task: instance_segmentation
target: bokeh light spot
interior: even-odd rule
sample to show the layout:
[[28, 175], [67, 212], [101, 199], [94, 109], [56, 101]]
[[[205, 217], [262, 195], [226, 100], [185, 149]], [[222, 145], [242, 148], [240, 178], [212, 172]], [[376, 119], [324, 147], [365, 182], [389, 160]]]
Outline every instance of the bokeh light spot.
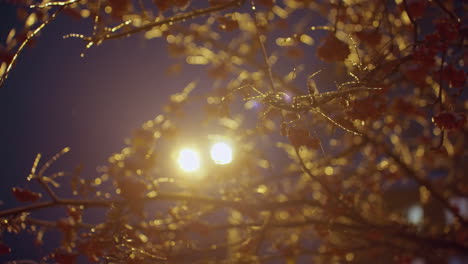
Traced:
[[417, 225], [423, 222], [424, 213], [423, 208], [419, 205], [413, 205], [408, 209], [407, 214], [408, 221], [413, 224]]
[[197, 151], [191, 149], [185, 148], [187, 149], [182, 149], [179, 153], [178, 160], [177, 160], [180, 167], [183, 171], [188, 172], [192, 172], [198, 170], [200, 167], [200, 157]]
[[232, 161], [233, 154], [232, 153], [232, 149], [228, 144], [223, 142], [221, 142], [214, 144], [211, 148], [210, 155], [211, 153], [211, 159], [217, 164], [218, 164], [222, 165], [231, 163]]

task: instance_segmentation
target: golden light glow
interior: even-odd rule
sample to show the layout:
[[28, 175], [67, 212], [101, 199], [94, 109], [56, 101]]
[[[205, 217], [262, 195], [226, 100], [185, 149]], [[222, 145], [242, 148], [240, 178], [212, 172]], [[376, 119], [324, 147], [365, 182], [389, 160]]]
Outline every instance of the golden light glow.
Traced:
[[177, 161], [181, 169], [186, 172], [193, 172], [199, 169], [200, 167], [200, 157], [198, 152], [192, 149], [185, 148], [187, 149], [182, 149], [179, 153]]
[[219, 142], [215, 144], [211, 147], [210, 155], [211, 153], [211, 158], [216, 164], [225, 165], [223, 164], [228, 164], [232, 162], [233, 155], [232, 154], [232, 149], [227, 143], [223, 142]]

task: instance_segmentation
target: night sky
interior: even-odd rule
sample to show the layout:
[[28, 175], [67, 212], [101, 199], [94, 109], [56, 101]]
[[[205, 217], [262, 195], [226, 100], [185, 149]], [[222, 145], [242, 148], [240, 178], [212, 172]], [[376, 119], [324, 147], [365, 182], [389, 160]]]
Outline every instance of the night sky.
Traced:
[[[190, 81], [197, 80], [198, 84], [195, 93], [208, 92], [211, 86], [204, 67], [184, 66], [183, 74], [174, 78], [166, 76], [165, 69], [177, 61], [167, 55], [165, 40], [158, 38], [148, 41], [140, 34], [124, 39], [107, 41], [100, 46], [86, 50], [84, 59], [79, 56], [85, 49], [85, 43], [78, 39], [62, 39], [67, 33], [78, 33], [88, 35], [92, 32], [92, 20], [76, 20], [61, 14], [58, 18], [46, 27], [33, 46], [24, 51], [9, 76], [4, 86], [0, 88], [1, 150], [0, 176], [2, 180], [0, 199], [3, 203], [0, 210], [18, 205], [11, 192], [11, 188], [15, 186], [41, 191], [39, 187], [25, 181], [36, 155], [41, 152], [46, 160], [65, 147], [71, 147], [71, 152], [54, 164], [50, 171], [71, 171], [81, 163], [84, 167], [83, 176], [87, 178], [97, 177], [96, 166], [105, 165], [108, 157], [113, 153], [121, 150], [127, 137], [144, 122], [162, 113], [164, 104], [168, 102], [169, 95], [181, 91]], [[47, 248], [53, 248], [54, 244], [48, 244], [42, 249], [33, 246], [33, 237], [5, 235], [3, 240], [15, 250], [10, 254], [0, 258], [0, 262], [21, 258], [37, 259], [48, 253]], [[0, 42], [4, 42], [11, 27], [17, 24], [15, 7], [0, 1]], [[191, 127], [189, 140], [195, 141], [204, 132], [193, 124], [186, 124]], [[315, 60], [307, 63], [305, 72], [311, 73], [324, 68]], [[280, 65], [286, 73], [293, 69], [295, 61]], [[55, 211], [50, 211], [40, 215], [44, 219], [54, 219]], [[60, 242], [60, 234], [55, 233], [52, 243]], [[299, 82], [305, 91], [305, 74]], [[333, 83], [328, 79], [327, 88], [334, 89]], [[71, 194], [58, 190], [59, 194], [69, 197]], [[317, 79], [320, 86], [320, 79], [328, 76], [322, 73]], [[311, 49], [307, 57], [312, 57], [315, 50]], [[199, 105], [189, 113], [200, 111]], [[188, 121], [194, 124], [196, 119], [189, 117]], [[315, 35], [325, 34], [319, 32]]]
[[[198, 90], [209, 93], [211, 80], [207, 77], [206, 68], [184, 65], [183, 73], [174, 78], [167, 76], [166, 69], [178, 60], [169, 57], [164, 39], [146, 40], [141, 33], [124, 39], [106, 41], [100, 46], [85, 50], [86, 43], [78, 39], [63, 39], [64, 35], [71, 33], [90, 35], [92, 31], [92, 19], [79, 20], [60, 14], [58, 18], [47, 26], [31, 47], [24, 51], [0, 91], [0, 175], [1, 179], [0, 200], [0, 211], [20, 205], [12, 195], [11, 188], [15, 186], [43, 192], [37, 185], [26, 181], [35, 157], [40, 152], [43, 156], [43, 162], [65, 147], [71, 147], [71, 152], [54, 164], [49, 172], [71, 171], [80, 164], [84, 167], [82, 176], [89, 179], [98, 176], [97, 167], [107, 163], [107, 159], [112, 153], [119, 152], [125, 145], [124, 140], [143, 123], [162, 113], [170, 95], [182, 91], [193, 79], [198, 81]], [[60, 243], [60, 232], [53, 231], [43, 247], [34, 247], [32, 235], [15, 236], [5, 233], [1, 239], [14, 250], [11, 254], [0, 256], [0, 264], [17, 259], [37, 259], [47, 254]], [[0, 43], [4, 43], [10, 29], [15, 26], [22, 28], [16, 18], [16, 7], [0, 0]], [[304, 56], [305, 69], [298, 86], [306, 93], [306, 76], [326, 67], [316, 59], [314, 45]], [[333, 72], [326, 70], [314, 79], [322, 92], [335, 89]], [[189, 140], [195, 141], [206, 132], [195, 125], [198, 119], [187, 116]], [[58, 208], [37, 214], [43, 219], [57, 220]], [[275, 69], [286, 73], [293, 69], [296, 62], [282, 63]], [[69, 187], [65, 186], [64, 190], [57, 190], [58, 195], [70, 198]], [[188, 114], [201, 112], [202, 108], [198, 105]], [[326, 23], [315, 17], [313, 23], [318, 25]], [[317, 135], [324, 143], [330, 135]], [[314, 32], [314, 37], [324, 36], [326, 32]], [[278, 135], [279, 142], [286, 139]], [[79, 55], [85, 51], [85, 58]], [[271, 150], [273, 156], [278, 155]]]
[[[32, 47], [26, 49], [4, 85], [0, 90], [0, 145], [0, 170], [1, 183], [0, 201], [4, 201], [0, 209], [9, 208], [17, 204], [9, 190], [15, 186], [38, 189], [25, 181], [36, 154], [41, 152], [45, 160], [65, 147], [70, 147], [72, 151], [54, 165], [51, 171], [70, 171], [79, 164], [83, 164], [85, 177], [93, 177], [97, 175], [96, 166], [105, 165], [108, 157], [114, 152], [120, 151], [124, 144], [124, 139], [143, 123], [162, 112], [162, 107], [170, 94], [181, 91], [192, 79], [195, 73], [186, 70], [184, 75], [177, 78], [168, 78], [164, 70], [175, 61], [168, 58], [164, 43], [161, 39], [145, 40], [141, 34], [124, 40], [110, 41], [86, 51], [86, 56], [81, 59], [80, 54], [84, 49], [84, 43], [77, 39], [62, 39], [63, 35], [70, 33], [91, 33], [92, 26], [89, 20], [85, 21], [74, 20], [62, 14], [45, 29]], [[19, 257], [33, 256], [41, 252], [31, 246], [32, 238], [27, 241], [20, 241], [9, 235], [3, 238], [14, 248], [14, 252], [5, 258], [0, 258], [0, 263]], [[0, 1], [0, 36], [3, 43], [12, 26], [17, 25], [15, 7]]]

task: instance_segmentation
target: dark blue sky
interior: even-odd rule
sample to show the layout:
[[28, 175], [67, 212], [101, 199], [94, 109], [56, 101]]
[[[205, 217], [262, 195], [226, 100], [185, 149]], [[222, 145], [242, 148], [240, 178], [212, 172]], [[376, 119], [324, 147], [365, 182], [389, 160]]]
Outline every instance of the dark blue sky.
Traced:
[[[0, 170], [1, 184], [0, 199], [4, 204], [0, 206], [0, 210], [16, 205], [10, 190], [14, 186], [33, 188], [37, 187], [25, 182], [36, 153], [42, 153], [45, 160], [66, 146], [71, 147], [71, 152], [51, 169], [70, 171], [79, 164], [84, 164], [86, 177], [96, 175], [96, 166], [106, 164], [106, 160], [112, 153], [120, 150], [124, 145], [124, 138], [128, 136], [145, 121], [153, 118], [162, 111], [162, 107], [169, 95], [182, 90], [193, 77], [189, 69], [184, 76], [176, 78], [168, 78], [163, 71], [175, 60], [168, 58], [164, 42], [160, 39], [148, 41], [139, 35], [124, 40], [110, 41], [87, 51], [84, 59], [79, 56], [84, 48], [84, 43], [76, 39], [61, 39], [66, 33], [89, 33], [92, 29], [89, 22], [74, 20], [62, 15], [45, 29], [33, 47], [27, 48], [20, 58], [5, 84], [0, 90]], [[0, 36], [3, 43], [10, 28], [16, 23], [15, 8], [0, 1]], [[0, 263], [7, 259], [29, 256], [32, 251], [41, 254], [37, 249], [33, 249], [30, 241], [21, 241], [5, 236], [6, 243], [13, 243], [14, 252], [5, 258], [0, 258]]]
[[[88, 50], [84, 59], [79, 56], [84, 47], [84, 43], [76, 39], [62, 39], [63, 35], [72, 32], [89, 33], [91, 29], [89, 24], [62, 16], [47, 27], [32, 48], [28, 48], [21, 56], [5, 84], [0, 90], [0, 115], [2, 126], [0, 133], [2, 162], [0, 170], [3, 185], [12, 185], [23, 181], [36, 153], [41, 152], [47, 157], [68, 145], [72, 150], [70, 155], [74, 161], [79, 162], [91, 167], [104, 163], [108, 155], [122, 147], [124, 138], [142, 123], [158, 114], [169, 94], [179, 91], [192, 79], [176, 78], [167, 78], [164, 73], [165, 68], [174, 60], [169, 60], [165, 51], [165, 44], [159, 39], [152, 41], [145, 41], [141, 35], [124, 40], [106, 42], [101, 46]], [[6, 37], [7, 28], [14, 23], [14, 8], [0, 4], [1, 14], [2, 38]], [[3, 201], [10, 195], [2, 193], [0, 197]]]
[[[75, 20], [61, 14], [57, 19], [45, 28], [33, 47], [27, 48], [20, 58], [5, 84], [0, 90], [0, 171], [1, 183], [0, 200], [4, 202], [0, 210], [17, 205], [10, 191], [13, 186], [26, 187], [39, 191], [38, 187], [25, 182], [36, 153], [42, 153], [45, 160], [65, 147], [71, 147], [71, 152], [54, 165], [51, 171], [70, 171], [80, 163], [85, 167], [84, 176], [90, 178], [96, 176], [96, 166], [105, 165], [107, 159], [113, 152], [120, 151], [124, 144], [124, 139], [143, 123], [161, 113], [169, 95], [181, 91], [191, 80], [198, 79], [200, 90], [208, 91], [210, 87], [203, 68], [186, 66], [183, 74], [174, 78], [166, 76], [165, 69], [177, 60], [168, 57], [163, 39], [145, 40], [142, 35], [136, 35], [126, 39], [106, 42], [99, 46], [87, 50], [84, 58], [79, 57], [86, 44], [77, 39], [63, 39], [62, 36], [71, 33], [89, 34], [92, 30], [91, 22]], [[14, 248], [14, 252], [5, 258], [0, 258], [0, 264], [5, 260], [43, 255], [47, 253], [32, 246], [32, 238], [26, 240], [21, 236], [16, 238], [9, 236], [4, 239]], [[4, 41], [10, 29], [16, 22], [16, 7], [0, 2], [0, 42]], [[293, 69], [295, 61], [281, 64], [286, 73]], [[306, 72], [314, 72], [321, 67], [308, 62]], [[305, 92], [305, 76], [301, 83]], [[198, 130], [191, 129], [194, 138]], [[192, 122], [197, 122], [192, 118], [188, 118]], [[329, 87], [334, 87], [329, 81]]]

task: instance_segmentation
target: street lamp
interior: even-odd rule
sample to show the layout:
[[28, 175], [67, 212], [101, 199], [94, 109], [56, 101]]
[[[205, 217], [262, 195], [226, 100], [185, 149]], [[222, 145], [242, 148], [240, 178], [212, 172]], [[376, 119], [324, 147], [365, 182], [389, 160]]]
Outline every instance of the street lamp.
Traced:
[[230, 145], [224, 142], [218, 142], [212, 146], [210, 152], [211, 158], [216, 164], [223, 165], [231, 163], [233, 158], [232, 151], [232, 149]]
[[179, 152], [179, 153], [177, 161], [178, 161], [179, 166], [183, 171], [188, 172], [192, 172], [197, 171], [200, 167], [200, 157], [198, 152], [193, 149], [185, 148]]

